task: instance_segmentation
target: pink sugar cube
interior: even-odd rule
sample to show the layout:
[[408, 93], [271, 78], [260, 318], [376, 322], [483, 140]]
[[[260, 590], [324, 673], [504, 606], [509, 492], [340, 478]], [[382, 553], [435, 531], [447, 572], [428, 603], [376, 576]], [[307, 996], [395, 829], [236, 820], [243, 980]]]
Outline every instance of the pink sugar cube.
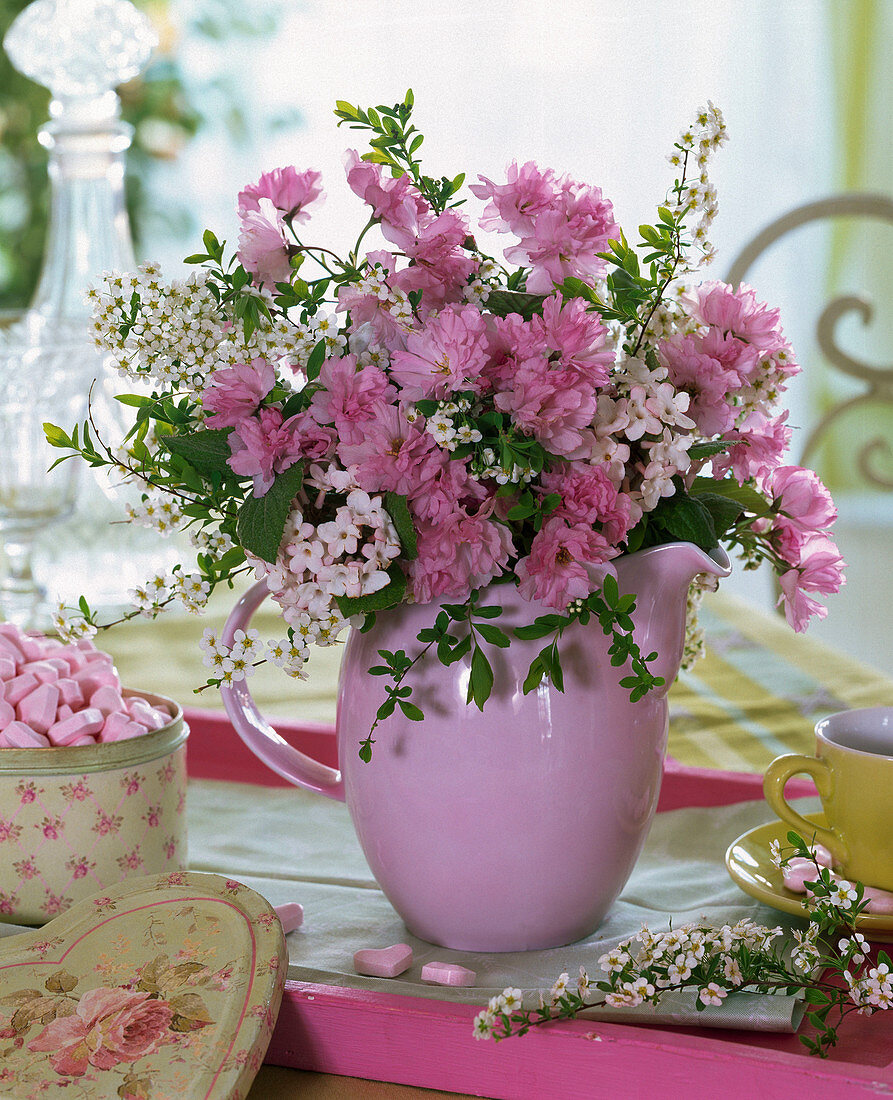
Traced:
[[122, 712], [126, 709], [124, 701], [120, 691], [110, 685], [102, 685], [89, 698], [89, 706], [101, 711], [106, 717], [115, 712]]
[[48, 731], [48, 736], [54, 745], [67, 745], [77, 738], [98, 733], [103, 729], [104, 717], [100, 711], [90, 708], [86, 708], [55, 723]]
[[16, 661], [6, 653], [0, 653], [0, 681], [7, 681], [15, 677], [17, 673]]
[[49, 729], [57, 720], [57, 709], [59, 702], [59, 691], [53, 683], [43, 683], [19, 702], [16, 708], [16, 712], [19, 720], [25, 723], [38, 732], [46, 734]]
[[423, 966], [421, 973], [421, 980], [426, 983], [450, 986], [474, 986], [476, 979], [476, 972], [457, 964], [434, 961]]
[[362, 949], [355, 952], [353, 958], [354, 969], [357, 974], [390, 978], [395, 977], [402, 973], [412, 965], [413, 955], [411, 947], [403, 942], [386, 948], [376, 949]]
[[20, 674], [30, 674], [35, 676], [40, 683], [44, 683], [53, 682], [59, 679], [60, 673], [55, 664], [49, 661], [41, 660], [29, 660], [21, 667]]
[[83, 692], [80, 685], [75, 681], [68, 678], [61, 678], [56, 682], [56, 686], [59, 691], [60, 699], [61, 704], [67, 705], [69, 708], [82, 706], [85, 702]]
[[169, 716], [164, 716], [146, 701], [138, 697], [130, 697], [126, 702], [125, 706], [132, 720], [149, 730], [159, 729], [170, 720]]
[[20, 721], [13, 721], [5, 729], [1, 735], [7, 747], [31, 748], [47, 747], [51, 744], [46, 736]]
[[4, 730], [16, 717], [15, 711], [11, 704], [4, 700], [0, 700], [0, 731]]
[[100, 734], [97, 739], [103, 743], [125, 740], [138, 736], [143, 736], [147, 731], [144, 727], [131, 720], [126, 713], [116, 712], [106, 718]]
[[39, 685], [37, 677], [30, 673], [24, 673], [19, 675], [7, 682], [4, 697], [7, 702], [14, 706], [23, 698], [28, 694], [35, 690]]

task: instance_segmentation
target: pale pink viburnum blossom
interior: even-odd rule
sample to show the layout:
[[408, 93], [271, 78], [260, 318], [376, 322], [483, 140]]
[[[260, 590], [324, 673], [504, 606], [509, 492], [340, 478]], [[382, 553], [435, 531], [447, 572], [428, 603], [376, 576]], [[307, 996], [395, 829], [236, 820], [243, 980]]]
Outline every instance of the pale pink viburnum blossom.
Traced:
[[299, 173], [294, 166], [286, 166], [263, 173], [257, 183], [246, 186], [238, 195], [238, 207], [240, 215], [250, 211], [260, 210], [260, 199], [268, 199], [279, 213], [295, 222], [306, 222], [310, 217], [306, 208], [322, 198], [321, 174], [311, 168]]
[[602, 535], [583, 524], [571, 525], [561, 518], [550, 518], [534, 537], [529, 555], [518, 562], [516, 572], [519, 579], [519, 593], [527, 600], [537, 600], [551, 608], [562, 611], [572, 600], [584, 598], [598, 586], [607, 572], [614, 572], [607, 562], [619, 552]]
[[262, 400], [275, 386], [275, 372], [272, 364], [261, 358], [254, 358], [247, 364], [237, 364], [233, 367], [220, 369], [214, 372], [211, 383], [202, 393], [202, 405], [207, 415], [206, 420], [208, 426], [217, 429], [236, 426], [249, 416], [255, 413]]
[[479, 389], [478, 379], [487, 361], [486, 325], [479, 311], [471, 305], [460, 308], [448, 308], [429, 320], [422, 331], [408, 334], [405, 349], [392, 352], [390, 375], [401, 387], [401, 398], [411, 401], [429, 397], [443, 398], [456, 391]]

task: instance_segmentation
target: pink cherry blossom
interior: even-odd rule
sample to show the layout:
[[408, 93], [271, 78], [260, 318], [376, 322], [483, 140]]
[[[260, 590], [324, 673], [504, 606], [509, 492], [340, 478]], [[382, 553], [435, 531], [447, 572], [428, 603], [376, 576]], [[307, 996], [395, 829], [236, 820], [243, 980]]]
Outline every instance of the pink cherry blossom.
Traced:
[[256, 184], [248, 185], [238, 196], [239, 215], [260, 209], [259, 199], [268, 199], [279, 212], [294, 222], [306, 222], [310, 217], [305, 209], [323, 196], [320, 172], [310, 169], [300, 172], [291, 165], [263, 173]]
[[763, 488], [774, 499], [776, 508], [803, 532], [808, 534], [829, 527], [836, 518], [837, 512], [829, 493], [818, 477], [813, 471], [796, 466], [779, 466], [764, 479]]
[[554, 454], [570, 458], [585, 457], [593, 439], [589, 429], [597, 406], [595, 388], [591, 381], [578, 371], [553, 363], [542, 355], [519, 361], [510, 389], [495, 395], [494, 402], [499, 411], [510, 413], [513, 421], [525, 433], [534, 437]]
[[520, 560], [516, 567], [520, 594], [527, 600], [538, 600], [553, 609], [564, 610], [573, 599], [584, 598], [596, 588], [607, 571], [604, 565], [619, 552], [610, 545], [605, 537], [584, 524], [570, 525], [562, 518], [549, 518], [533, 539], [529, 556]]
[[490, 200], [479, 220], [481, 227], [487, 231], [510, 232], [519, 237], [529, 236], [534, 232], [535, 218], [553, 207], [559, 183], [551, 169], [541, 170], [531, 161], [518, 168], [517, 162], [512, 162], [506, 170], [507, 183], [499, 186], [484, 176], [478, 176], [482, 183], [469, 185], [469, 189], [477, 198]]
[[405, 231], [414, 236], [422, 220], [431, 213], [430, 207], [406, 175], [396, 176], [385, 175], [382, 166], [361, 160], [355, 150], [349, 150], [345, 155], [344, 161], [348, 184], [353, 192], [372, 208], [373, 216], [383, 222], [383, 227]]
[[588, 310], [581, 298], [565, 302], [560, 293], [545, 299], [541, 315], [535, 315], [530, 322], [531, 338], [540, 342], [566, 367], [571, 367], [581, 372], [595, 388], [607, 383], [614, 360], [614, 350], [606, 344], [607, 331], [598, 314]]
[[149, 993], [101, 987], [88, 990], [80, 997], [73, 1014], [53, 1019], [37, 1037], [28, 1044], [29, 1051], [50, 1053], [50, 1061], [56, 1073], [66, 1076], [84, 1076], [90, 1067], [109, 1071], [120, 1064], [130, 1064], [156, 1051], [160, 1046], [174, 1038], [169, 1029], [173, 1016], [173, 1009], [167, 1001], [152, 998]]
[[464, 462], [451, 460], [442, 450], [438, 455], [433, 455], [429, 465], [430, 477], [410, 495], [410, 505], [414, 516], [434, 523], [443, 522], [455, 512], [477, 506], [488, 496], [487, 491], [479, 480], [473, 480]]
[[281, 214], [277, 211], [269, 199], [260, 198], [257, 210], [245, 210], [240, 217], [241, 226], [239, 236], [238, 259], [245, 269], [257, 277], [257, 281], [268, 285], [288, 281], [292, 270], [290, 262], [291, 248], [286, 236], [287, 230]]
[[599, 524], [603, 533], [609, 542], [616, 545], [623, 540], [630, 526], [630, 498], [625, 494], [619, 494], [603, 467], [580, 462], [573, 462], [542, 473], [541, 482], [544, 492], [557, 493], [561, 498], [560, 505], [549, 517], [565, 519], [570, 525], [585, 524]]
[[696, 321], [752, 345], [763, 354], [771, 354], [787, 346], [779, 325], [779, 310], [770, 308], [764, 303], [757, 300], [754, 290], [744, 283], [736, 290], [726, 283], [708, 281], [699, 285], [694, 295], [690, 297], [693, 307], [693, 315]]
[[229, 438], [232, 454], [228, 462], [234, 473], [254, 478], [254, 496], [263, 496], [271, 487], [277, 475], [290, 467], [302, 457], [301, 441], [293, 423], [294, 418], [284, 422], [281, 410], [277, 408], [263, 408], [257, 416], [245, 419], [234, 429]]
[[407, 421], [402, 411], [395, 405], [382, 406], [380, 415], [375, 421], [369, 421], [363, 439], [356, 443], [339, 442], [337, 449], [343, 465], [352, 468], [358, 485], [368, 492], [392, 491], [405, 495], [414, 493], [431, 478], [439, 464], [439, 449], [431, 436], [416, 424]]
[[422, 331], [410, 334], [406, 340], [406, 350], [393, 352], [390, 375], [401, 386], [403, 399], [413, 401], [426, 397], [444, 398], [453, 392], [479, 388], [477, 380], [487, 362], [486, 325], [479, 311], [471, 305], [460, 308], [449, 308], [429, 320]]
[[241, 421], [255, 413], [262, 400], [275, 386], [275, 372], [272, 364], [261, 358], [256, 358], [247, 364], [237, 364], [230, 368], [224, 368], [214, 372], [210, 386], [202, 393], [202, 404], [207, 414], [207, 423], [210, 427], [219, 429], [238, 425]]
[[691, 398], [688, 412], [701, 434], [708, 437], [730, 431], [735, 421], [736, 409], [730, 402], [731, 395], [751, 379], [759, 367], [759, 359], [755, 350], [732, 336], [725, 336], [715, 330], [706, 334], [678, 335], [662, 341], [658, 348], [660, 363], [667, 368], [669, 381], [676, 387], [685, 390]]
[[392, 283], [407, 294], [421, 289], [426, 309], [432, 309], [460, 299], [464, 288], [478, 267], [477, 261], [466, 252], [466, 242], [469, 238], [468, 223], [464, 216], [449, 208], [435, 218], [424, 221], [415, 233], [383, 224], [382, 231], [387, 238], [400, 248], [412, 262], [393, 276]]
[[423, 603], [446, 597], [466, 598], [472, 587], [484, 586], [505, 569], [513, 550], [511, 536], [507, 528], [480, 513], [472, 516], [458, 510], [439, 522], [417, 521], [418, 555], [409, 568], [410, 587], [416, 602]]
[[398, 394], [396, 388], [390, 384], [383, 370], [372, 363], [358, 368], [356, 356], [348, 353], [340, 358], [330, 358], [324, 361], [318, 379], [320, 387], [312, 396], [309, 413], [321, 425], [333, 424], [340, 442], [350, 444], [361, 443], [365, 434], [365, 425], [381, 416], [384, 405], [392, 403]]
[[721, 438], [733, 444], [727, 452], [712, 457], [713, 477], [723, 478], [731, 471], [740, 485], [750, 478], [765, 479], [779, 463], [790, 444], [791, 430], [786, 424], [788, 414], [787, 410], [772, 419], [756, 409], [747, 415], [738, 428], [727, 431]]

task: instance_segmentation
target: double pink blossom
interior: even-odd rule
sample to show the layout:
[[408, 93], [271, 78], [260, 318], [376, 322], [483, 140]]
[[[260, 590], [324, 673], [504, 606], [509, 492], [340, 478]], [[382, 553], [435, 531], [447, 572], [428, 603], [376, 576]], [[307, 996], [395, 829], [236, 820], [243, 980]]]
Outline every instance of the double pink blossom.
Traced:
[[291, 263], [292, 247], [287, 238], [287, 230], [282, 215], [267, 198], [260, 198], [257, 209], [248, 209], [241, 215], [238, 254], [239, 261], [246, 270], [255, 276], [258, 282], [269, 285], [288, 281], [292, 272]]
[[247, 364], [237, 364], [230, 368], [222, 368], [213, 373], [210, 385], [202, 393], [202, 403], [207, 415], [206, 419], [209, 426], [217, 429], [239, 425], [245, 418], [254, 414], [263, 399], [275, 386], [275, 373], [273, 365], [262, 358], [255, 358]]
[[763, 488], [773, 498], [775, 508], [795, 526], [807, 534], [828, 528], [836, 518], [837, 512], [829, 492], [813, 471], [796, 466], [778, 466], [764, 479]]
[[439, 463], [439, 449], [431, 436], [415, 423], [410, 423], [397, 405], [384, 405], [377, 420], [369, 421], [361, 441], [356, 443], [338, 442], [337, 451], [343, 464], [352, 469], [358, 485], [368, 492], [393, 491], [407, 496], [417, 491], [433, 476]]
[[478, 379], [487, 362], [487, 334], [484, 319], [476, 308], [469, 305], [462, 308], [449, 308], [429, 320], [422, 330], [407, 335], [405, 351], [397, 350], [392, 355], [390, 376], [401, 385], [403, 399], [413, 401], [427, 397], [443, 398], [455, 391], [479, 389]]
[[263, 173], [256, 184], [249, 185], [238, 195], [238, 205], [240, 216], [252, 211], [260, 211], [260, 199], [268, 199], [278, 212], [293, 222], [304, 222], [309, 220], [308, 207], [322, 197], [321, 174], [311, 168], [299, 173], [294, 166], [286, 166]]
[[575, 599], [584, 598], [597, 587], [610, 568], [605, 564], [618, 553], [604, 536], [585, 524], [570, 524], [562, 518], [554, 517], [547, 520], [533, 539], [529, 556], [520, 560], [516, 567], [520, 594], [527, 600], [537, 600], [556, 610], [563, 610]]
[[410, 588], [416, 602], [423, 603], [442, 598], [465, 598], [472, 588], [486, 585], [504, 570], [513, 551], [510, 533], [506, 527], [489, 519], [485, 514], [469, 515], [463, 511], [457, 511], [437, 522], [423, 520], [417, 521], [418, 555], [409, 565]]
[[714, 456], [712, 460], [713, 477], [722, 479], [731, 471], [740, 485], [750, 478], [765, 479], [778, 464], [790, 444], [791, 430], [786, 423], [788, 410], [773, 418], [755, 410], [747, 415], [738, 427], [723, 434], [723, 440], [732, 444], [727, 452]]
[[356, 355], [348, 354], [340, 358], [329, 358], [324, 361], [318, 379], [321, 388], [315, 391], [311, 399], [309, 414], [321, 425], [333, 425], [340, 441], [347, 444], [362, 443], [367, 423], [380, 417], [384, 406], [393, 402], [397, 395], [395, 387], [389, 384], [387, 376], [381, 368], [369, 363], [358, 369]]
[[407, 232], [414, 235], [423, 219], [430, 213], [430, 207], [406, 175], [393, 177], [384, 173], [381, 165], [361, 160], [356, 151], [350, 150], [345, 154], [344, 161], [348, 184], [352, 191], [372, 208], [373, 216], [382, 222], [383, 230], [388, 229]]
[[824, 595], [836, 593], [844, 582], [843, 569], [845, 564], [834, 543], [824, 535], [814, 535], [804, 541], [798, 566], [782, 573], [779, 579], [781, 594], [778, 603], [782, 604], [787, 621], [798, 632], [805, 630], [811, 617], [824, 618], [828, 611], [820, 602], [806, 593], [815, 592]]
[[263, 496], [272, 486], [276, 476], [289, 468], [302, 458], [318, 461], [331, 451], [333, 444], [333, 433], [318, 425], [305, 411], [284, 421], [280, 408], [268, 407], [260, 410], [257, 416], [245, 419], [234, 429], [229, 438], [232, 454], [228, 463], [235, 473], [254, 478], [254, 496]]

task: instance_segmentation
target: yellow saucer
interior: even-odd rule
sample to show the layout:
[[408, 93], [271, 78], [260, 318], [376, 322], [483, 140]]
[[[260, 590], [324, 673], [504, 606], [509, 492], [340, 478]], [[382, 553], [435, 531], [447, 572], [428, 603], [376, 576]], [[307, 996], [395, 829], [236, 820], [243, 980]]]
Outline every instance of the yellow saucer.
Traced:
[[[806, 917], [807, 913], [803, 905], [803, 896], [784, 887], [781, 870], [773, 865], [769, 850], [770, 842], [777, 839], [783, 846], [787, 845], [788, 824], [775, 820], [748, 831], [730, 845], [725, 856], [726, 867], [731, 877], [744, 892], [775, 909], [798, 916]], [[893, 942], [893, 914], [875, 914], [863, 913], [857, 917], [857, 928], [870, 939], [885, 942]], [[826, 824], [823, 813], [804, 814], [808, 820], [820, 825]]]

